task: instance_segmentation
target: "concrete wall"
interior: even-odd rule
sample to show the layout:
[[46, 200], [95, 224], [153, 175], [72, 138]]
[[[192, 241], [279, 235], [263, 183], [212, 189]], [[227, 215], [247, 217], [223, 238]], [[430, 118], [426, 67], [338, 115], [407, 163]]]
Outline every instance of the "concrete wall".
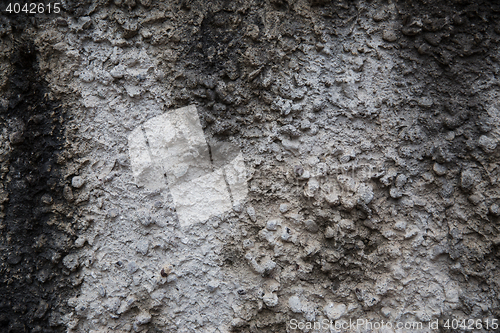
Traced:
[[[341, 325], [358, 320], [393, 323], [379, 332], [396, 332], [396, 324], [422, 323], [422, 332], [442, 330], [455, 319], [500, 320], [498, 266], [500, 198], [499, 135], [499, 5], [492, 1], [312, 1], [308, 0], [190, 1], [64, 1], [60, 14], [0, 14], [0, 127], [0, 332], [314, 332], [306, 326], [333, 321]], [[368, 333], [367, 325], [355, 329]], [[492, 327], [474, 330], [494, 332]], [[315, 332], [331, 331], [323, 326]], [[401, 332], [420, 331], [409, 327]]]

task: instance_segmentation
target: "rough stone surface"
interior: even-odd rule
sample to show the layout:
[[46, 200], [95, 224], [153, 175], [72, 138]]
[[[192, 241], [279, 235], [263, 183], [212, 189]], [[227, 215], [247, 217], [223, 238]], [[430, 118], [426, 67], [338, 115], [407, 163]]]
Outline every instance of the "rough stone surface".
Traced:
[[[499, 318], [499, 239], [500, 125], [499, 82], [500, 7], [495, 1], [285, 1], [65, 1], [60, 15], [0, 15], [0, 120], [0, 332], [293, 332], [289, 320], [309, 321], [363, 319], [407, 322], [473, 318]], [[174, 131], [178, 137], [167, 141], [165, 131], [170, 114], [189, 106], [197, 126]]]

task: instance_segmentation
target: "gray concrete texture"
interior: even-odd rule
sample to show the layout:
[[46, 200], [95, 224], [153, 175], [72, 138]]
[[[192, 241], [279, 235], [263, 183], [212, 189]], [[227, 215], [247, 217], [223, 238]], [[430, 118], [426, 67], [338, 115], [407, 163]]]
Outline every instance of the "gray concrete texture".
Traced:
[[[30, 122], [9, 110], [14, 110], [15, 74], [24, 72], [11, 58], [21, 41], [33, 41], [37, 75], [46, 84], [45, 99], [60, 102], [61, 143], [52, 155], [59, 171], [58, 186], [50, 192], [45, 182], [35, 194], [47, 211], [65, 218], [51, 220], [52, 240], [67, 239], [68, 247], [52, 247], [48, 279], [33, 282], [41, 288], [52, 283], [65, 289], [56, 300], [42, 294], [22, 325], [14, 318], [19, 312], [0, 318], [8, 333], [23, 325], [27, 331], [116, 332], [331, 332], [326, 330], [293, 327], [291, 320], [307, 322], [363, 320], [424, 323], [423, 330], [383, 328], [377, 332], [432, 332], [427, 325], [438, 319], [441, 328], [450, 319], [500, 320], [499, 223], [500, 208], [500, 127], [499, 78], [500, 7], [495, 1], [342, 1], [301, 0], [193, 1], [65, 1], [63, 14], [44, 17], [20, 32], [13, 17], [1, 17], [0, 67], [7, 76], [0, 78], [2, 185], [0, 191], [2, 248], [6, 249], [2, 269], [8, 278], [15, 269], [30, 271], [27, 253], [12, 250], [14, 205], [16, 155]], [[483, 327], [474, 332], [494, 332]], [[10, 304], [22, 298], [16, 293]], [[31, 236], [35, 240], [46, 231]]]

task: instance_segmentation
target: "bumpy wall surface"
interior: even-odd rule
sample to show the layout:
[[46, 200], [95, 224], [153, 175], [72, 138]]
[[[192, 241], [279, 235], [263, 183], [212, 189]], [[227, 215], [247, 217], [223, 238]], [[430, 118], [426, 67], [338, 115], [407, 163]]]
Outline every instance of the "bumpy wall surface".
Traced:
[[[0, 7], [0, 332], [335, 332], [335, 327], [310, 329], [306, 326], [327, 321], [342, 325], [360, 319], [377, 323], [422, 323], [422, 330], [414, 327], [399, 332], [462, 332], [467, 330], [444, 326], [454, 320], [475, 319], [474, 332], [495, 332], [492, 322], [500, 319], [500, 144], [500, 6], [496, 1], [242, 0], [230, 1], [62, 0], [60, 13], [6, 13], [6, 1]], [[368, 332], [368, 327], [350, 327], [339, 331]], [[386, 326], [379, 332], [398, 332]], [[490, 325], [479, 329], [477, 320]]]

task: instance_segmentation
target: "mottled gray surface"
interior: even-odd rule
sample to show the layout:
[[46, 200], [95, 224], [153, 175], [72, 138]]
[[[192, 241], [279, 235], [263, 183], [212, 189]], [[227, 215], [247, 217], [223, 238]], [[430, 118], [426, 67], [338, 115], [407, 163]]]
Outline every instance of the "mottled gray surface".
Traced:
[[[232, 1], [164, 2], [119, 0], [68, 4], [64, 17], [46, 19], [38, 28], [22, 32], [37, 45], [39, 68], [52, 97], [59, 99], [66, 111], [62, 196], [72, 205], [75, 250], [60, 260], [75, 281], [67, 306], [54, 307], [45, 315], [73, 332], [293, 332], [290, 320], [308, 321], [361, 319], [427, 323], [431, 320], [500, 318], [498, 257], [500, 200], [498, 47], [500, 39], [499, 6], [493, 2], [439, 1], [431, 4], [420, 1]], [[186, 105], [196, 105], [208, 145], [231, 141], [242, 150], [247, 170], [249, 194], [246, 201], [224, 214], [196, 224], [181, 227], [167, 189], [153, 191], [137, 185], [129, 161], [128, 138], [132, 131], [154, 117]], [[3, 128], [4, 155], [18, 139], [18, 126], [13, 122]], [[11, 53], [15, 46], [8, 32], [2, 35], [2, 56]], [[0, 81], [4, 104], [11, 86]], [[10, 64], [4, 57], [0, 65], [7, 70]]]

